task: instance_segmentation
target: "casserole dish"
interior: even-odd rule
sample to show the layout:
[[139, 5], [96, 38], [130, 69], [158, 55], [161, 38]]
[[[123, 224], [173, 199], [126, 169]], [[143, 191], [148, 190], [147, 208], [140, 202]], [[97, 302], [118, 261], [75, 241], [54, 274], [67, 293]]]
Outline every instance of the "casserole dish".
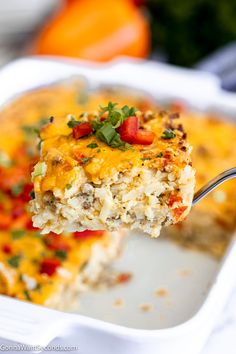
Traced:
[[[208, 336], [217, 317], [224, 305], [234, 283], [234, 277], [231, 270], [235, 267], [236, 244], [233, 242], [221, 264], [203, 254], [181, 249], [168, 240], [158, 241], [142, 237], [136, 233], [130, 237], [125, 253], [116, 264], [117, 269], [131, 271], [134, 275], [133, 281], [125, 287], [118, 287], [107, 292], [89, 293], [82, 300], [80, 314], [70, 314], [51, 310], [38, 306], [1, 296], [0, 301], [0, 337], [9, 340], [32, 345], [46, 345], [55, 338], [62, 336], [64, 340], [77, 345], [82, 353], [125, 353], [147, 353], [186, 354], [199, 352]], [[129, 61], [117, 61], [107, 66], [52, 59], [25, 58], [17, 61], [5, 67], [0, 73], [1, 96], [0, 104], [4, 105], [16, 95], [29, 90], [77, 75], [85, 76], [92, 88], [105, 84], [120, 84], [146, 91], [159, 99], [169, 101], [173, 99], [180, 99], [199, 109], [227, 113], [233, 117], [236, 111], [235, 95], [221, 92], [219, 80], [211, 75], [149, 62]], [[155, 298], [153, 294], [157, 287], [168, 289], [169, 295], [165, 297]], [[114, 300], [122, 297], [125, 305], [119, 309], [113, 306]], [[150, 311], [140, 311], [139, 305]]]

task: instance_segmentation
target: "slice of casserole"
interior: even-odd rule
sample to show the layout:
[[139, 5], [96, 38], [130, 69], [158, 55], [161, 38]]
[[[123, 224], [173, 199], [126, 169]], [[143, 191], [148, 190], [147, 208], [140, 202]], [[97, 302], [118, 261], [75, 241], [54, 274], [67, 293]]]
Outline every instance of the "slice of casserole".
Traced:
[[31, 209], [33, 213], [33, 223], [45, 233], [51, 232], [60, 233], [64, 231], [82, 231], [89, 228], [93, 230], [106, 229], [112, 231], [122, 226], [132, 229], [140, 229], [153, 236], [157, 236], [162, 226], [173, 224], [185, 218], [191, 207], [195, 180], [190, 156], [191, 148], [186, 141], [186, 135], [178, 119], [178, 115], [161, 112], [156, 114], [136, 112], [134, 108], [127, 107], [117, 108], [116, 104], [109, 103], [107, 107], [100, 107], [100, 111], [92, 114], [84, 113], [77, 119], [69, 115], [66, 119], [53, 118], [50, 123], [41, 129], [41, 158], [34, 168], [32, 175], [34, 186], [35, 198], [31, 203]]

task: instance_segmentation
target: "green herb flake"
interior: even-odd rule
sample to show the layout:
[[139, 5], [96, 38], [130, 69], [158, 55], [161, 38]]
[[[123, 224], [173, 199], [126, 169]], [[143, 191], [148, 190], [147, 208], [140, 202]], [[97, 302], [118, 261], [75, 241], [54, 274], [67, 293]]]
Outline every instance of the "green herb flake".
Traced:
[[169, 140], [167, 139], [171, 139], [175, 137], [176, 137], [176, 135], [172, 130], [168, 129], [166, 130], [162, 133], [162, 134], [161, 138], [164, 139]]
[[164, 157], [163, 156], [163, 152], [161, 152], [155, 156], [157, 157], [158, 158]]
[[23, 132], [28, 136], [35, 135], [39, 135], [39, 128], [34, 126], [25, 125], [20, 128], [24, 131]]
[[67, 252], [64, 250], [56, 250], [55, 252], [55, 256], [61, 260], [64, 261], [67, 257]]
[[86, 158], [82, 158], [82, 162], [83, 164], [87, 164], [92, 158], [93, 157], [84, 157]]
[[40, 131], [41, 128], [45, 125], [51, 122], [53, 118], [54, 117], [42, 117], [37, 123], [36, 125], [25, 125], [21, 127], [23, 131], [26, 135], [39, 135]]
[[93, 149], [98, 147], [97, 143], [91, 143], [87, 145], [88, 148], [92, 148]]
[[19, 196], [23, 191], [23, 187], [25, 187], [21, 184], [18, 184], [14, 185], [11, 189], [11, 194], [15, 197]]
[[12, 162], [8, 155], [3, 151], [0, 151], [0, 166], [3, 167], [8, 168], [12, 166]]
[[26, 234], [25, 230], [19, 229], [15, 229], [17, 230], [12, 230], [11, 233], [12, 239], [15, 240], [20, 239]]
[[34, 167], [34, 171], [32, 173], [32, 177], [34, 178], [38, 176], [45, 176], [47, 170], [47, 166], [45, 162], [38, 162]]
[[72, 184], [68, 183], [67, 185], [66, 183], [66, 189], [68, 190], [72, 188]]
[[73, 128], [81, 124], [81, 121], [76, 120], [75, 117], [71, 116], [69, 121], [68, 121], [67, 125], [69, 128]]
[[37, 284], [33, 290], [39, 292], [41, 292], [42, 286], [42, 284], [38, 283]]
[[33, 235], [35, 238], [42, 239], [42, 234], [41, 234], [38, 232], [33, 232]]
[[[126, 150], [132, 147], [131, 145], [121, 140], [120, 136], [116, 129], [121, 126], [124, 121], [130, 116], [134, 115], [136, 111], [136, 108], [132, 107], [125, 106], [121, 108], [117, 108], [117, 103], [109, 102], [107, 106], [103, 107], [100, 107], [99, 118], [92, 122], [94, 132], [97, 138], [113, 148], [117, 148], [121, 150]], [[106, 120], [101, 121], [101, 120], [105, 113], [107, 114]]]
[[18, 267], [20, 263], [21, 257], [20, 255], [17, 255], [13, 256], [10, 258], [8, 260], [9, 265], [13, 267], [14, 268], [18, 268]]
[[28, 301], [32, 301], [32, 299], [31, 298], [28, 290], [24, 290], [24, 293], [25, 297]]

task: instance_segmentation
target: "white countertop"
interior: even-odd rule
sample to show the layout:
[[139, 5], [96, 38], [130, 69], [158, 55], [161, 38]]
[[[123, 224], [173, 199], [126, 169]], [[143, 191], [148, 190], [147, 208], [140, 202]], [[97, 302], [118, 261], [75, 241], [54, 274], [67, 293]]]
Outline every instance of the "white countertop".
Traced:
[[[204, 349], [201, 354], [223, 354], [221, 353], [230, 354], [236, 354], [236, 346], [235, 342], [236, 332], [236, 285], [229, 300], [223, 312], [218, 320], [212, 333]], [[236, 281], [236, 276], [235, 279]]]

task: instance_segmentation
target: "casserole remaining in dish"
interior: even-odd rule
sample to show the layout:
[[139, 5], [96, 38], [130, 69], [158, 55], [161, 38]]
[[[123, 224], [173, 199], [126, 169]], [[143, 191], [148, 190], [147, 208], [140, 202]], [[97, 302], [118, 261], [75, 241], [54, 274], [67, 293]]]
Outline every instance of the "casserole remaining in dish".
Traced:
[[107, 229], [111, 231], [123, 226], [132, 229], [140, 229], [154, 236], [158, 235], [162, 226], [173, 224], [183, 219], [189, 211], [191, 206], [195, 179], [190, 157], [191, 148], [186, 141], [186, 134], [178, 119], [178, 114], [168, 114], [163, 111], [157, 114], [136, 112], [134, 108], [126, 106], [119, 108], [110, 102], [107, 107], [100, 107], [100, 111], [90, 114], [86, 112], [81, 114], [78, 118], [70, 115], [62, 119], [53, 117], [50, 123], [43, 127], [40, 132], [41, 142], [41, 159], [34, 168], [32, 175], [34, 184], [35, 199], [31, 203], [34, 214], [33, 219], [34, 225], [40, 228], [45, 233], [52, 231], [58, 233], [65, 231], [82, 231], [89, 228], [94, 230]]
[[[186, 220], [175, 226], [169, 228], [164, 234], [186, 247], [195, 248], [209, 252], [217, 258], [221, 258], [224, 254], [229, 244], [236, 226], [236, 195], [235, 180], [231, 180], [223, 184], [192, 208], [191, 212]], [[196, 170], [196, 190], [205, 184], [215, 176], [223, 171], [228, 169], [235, 165], [236, 157], [236, 125], [230, 122], [210, 115], [191, 112], [186, 109], [182, 109], [181, 116], [188, 135], [189, 142], [193, 147], [192, 159]]]
[[[0, 114], [2, 121], [8, 124], [2, 124], [1, 147], [12, 150], [15, 145], [9, 145], [9, 136], [14, 130], [14, 143], [24, 143], [25, 138], [22, 134], [21, 124], [34, 128], [34, 122], [50, 117], [52, 111], [58, 117], [66, 117], [69, 111], [75, 116], [79, 116], [80, 112], [96, 110], [99, 104], [105, 105], [109, 101], [120, 102], [121, 105], [127, 104], [136, 107], [142, 111], [151, 111], [160, 110], [161, 105], [157, 106], [153, 99], [135, 91], [124, 89], [100, 89], [95, 92], [88, 92], [87, 88], [83, 81], [70, 82], [39, 89], [25, 94], [7, 106]], [[169, 236], [184, 246], [197, 248], [208, 252], [218, 257], [222, 256], [228, 245], [235, 227], [236, 209], [234, 201], [235, 195], [235, 181], [228, 181], [193, 208], [187, 220], [175, 227], [168, 227], [164, 232], [165, 236]], [[193, 161], [197, 171], [196, 179], [198, 189], [221, 171], [231, 167], [236, 158], [235, 146], [231, 142], [235, 140], [236, 129], [234, 124], [215, 118], [206, 114], [194, 113], [187, 109], [181, 110], [181, 117], [188, 135], [189, 142], [193, 147]], [[206, 238], [206, 227], [210, 227], [211, 231]], [[183, 107], [174, 105], [173, 112]], [[219, 199], [219, 194], [225, 196]], [[173, 105], [167, 108], [171, 109]], [[33, 137], [35, 142], [35, 134]]]
[[20, 299], [60, 309], [66, 309], [77, 303], [78, 294], [96, 282], [104, 267], [112, 261], [119, 253], [123, 237], [123, 231], [110, 233], [103, 231], [87, 231], [80, 233], [67, 234], [65, 238], [51, 233], [44, 236], [40, 235], [39, 230], [32, 225], [31, 216], [28, 211], [28, 202], [34, 196], [33, 187], [31, 183], [31, 173], [33, 166], [38, 160], [37, 138], [38, 128], [47, 121], [46, 116], [40, 111], [42, 106], [32, 99], [32, 107], [26, 105], [27, 96], [12, 104], [0, 113], [1, 125], [0, 150], [0, 293]]

